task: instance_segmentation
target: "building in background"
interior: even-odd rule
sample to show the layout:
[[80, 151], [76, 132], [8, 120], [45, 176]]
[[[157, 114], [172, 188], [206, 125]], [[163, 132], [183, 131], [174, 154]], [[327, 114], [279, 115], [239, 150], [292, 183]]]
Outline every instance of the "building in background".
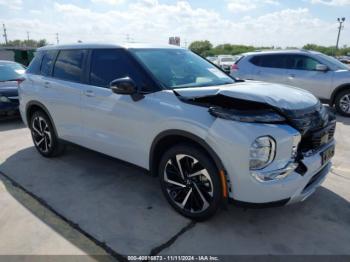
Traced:
[[180, 46], [181, 40], [180, 42], [180, 37], [176, 36], [177, 37], [169, 37], [169, 44], [172, 45]]

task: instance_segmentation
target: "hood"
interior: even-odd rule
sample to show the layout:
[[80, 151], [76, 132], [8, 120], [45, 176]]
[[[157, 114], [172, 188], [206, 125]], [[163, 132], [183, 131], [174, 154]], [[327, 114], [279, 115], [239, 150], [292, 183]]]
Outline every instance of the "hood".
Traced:
[[244, 82], [239, 82], [229, 85], [224, 85], [207, 87], [197, 88], [186, 88], [176, 89], [175, 92], [182, 97], [191, 99], [219, 95], [236, 99], [250, 101], [270, 105], [270, 106], [284, 110], [299, 110], [313, 107], [319, 103], [317, 98], [310, 93], [304, 90], [290, 86], [254, 81], [246, 81]]

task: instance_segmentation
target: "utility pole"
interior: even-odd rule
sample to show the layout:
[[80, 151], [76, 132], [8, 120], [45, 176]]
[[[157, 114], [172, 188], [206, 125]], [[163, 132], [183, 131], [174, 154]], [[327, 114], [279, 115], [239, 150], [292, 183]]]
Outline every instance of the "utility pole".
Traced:
[[3, 30], [4, 32], [3, 34], [5, 41], [6, 46], [8, 43], [7, 35], [7, 31], [4, 23], [3, 25]]
[[29, 35], [29, 31], [25, 32], [27, 33], [27, 37], [28, 43], [30, 39]]
[[345, 21], [345, 17], [341, 18], [337, 18], [338, 24], [339, 22], [338, 33], [336, 45], [336, 49], [338, 49], [340, 35], [341, 31], [344, 27], [343, 24]]
[[126, 34], [126, 43], [129, 43], [130, 41], [130, 35], [128, 34]]
[[56, 43], [59, 44], [59, 35], [60, 34], [56, 33]]

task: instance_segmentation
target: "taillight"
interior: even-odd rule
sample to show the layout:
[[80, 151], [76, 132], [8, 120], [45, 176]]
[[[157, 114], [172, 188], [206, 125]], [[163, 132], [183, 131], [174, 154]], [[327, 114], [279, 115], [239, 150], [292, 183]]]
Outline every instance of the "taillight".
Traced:
[[24, 81], [26, 79], [23, 78], [18, 79], [14, 80], [16, 81], [18, 85]]
[[233, 72], [234, 71], [237, 71], [239, 68], [237, 64], [233, 64], [231, 68]]

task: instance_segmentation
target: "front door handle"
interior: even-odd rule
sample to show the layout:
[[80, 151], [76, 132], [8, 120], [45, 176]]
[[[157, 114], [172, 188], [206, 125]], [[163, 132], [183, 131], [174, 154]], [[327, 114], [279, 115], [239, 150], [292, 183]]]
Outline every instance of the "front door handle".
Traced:
[[295, 78], [295, 74], [289, 74], [289, 78], [291, 79]]
[[90, 97], [94, 97], [95, 95], [93, 91], [91, 90], [87, 90], [84, 92], [85, 96]]

